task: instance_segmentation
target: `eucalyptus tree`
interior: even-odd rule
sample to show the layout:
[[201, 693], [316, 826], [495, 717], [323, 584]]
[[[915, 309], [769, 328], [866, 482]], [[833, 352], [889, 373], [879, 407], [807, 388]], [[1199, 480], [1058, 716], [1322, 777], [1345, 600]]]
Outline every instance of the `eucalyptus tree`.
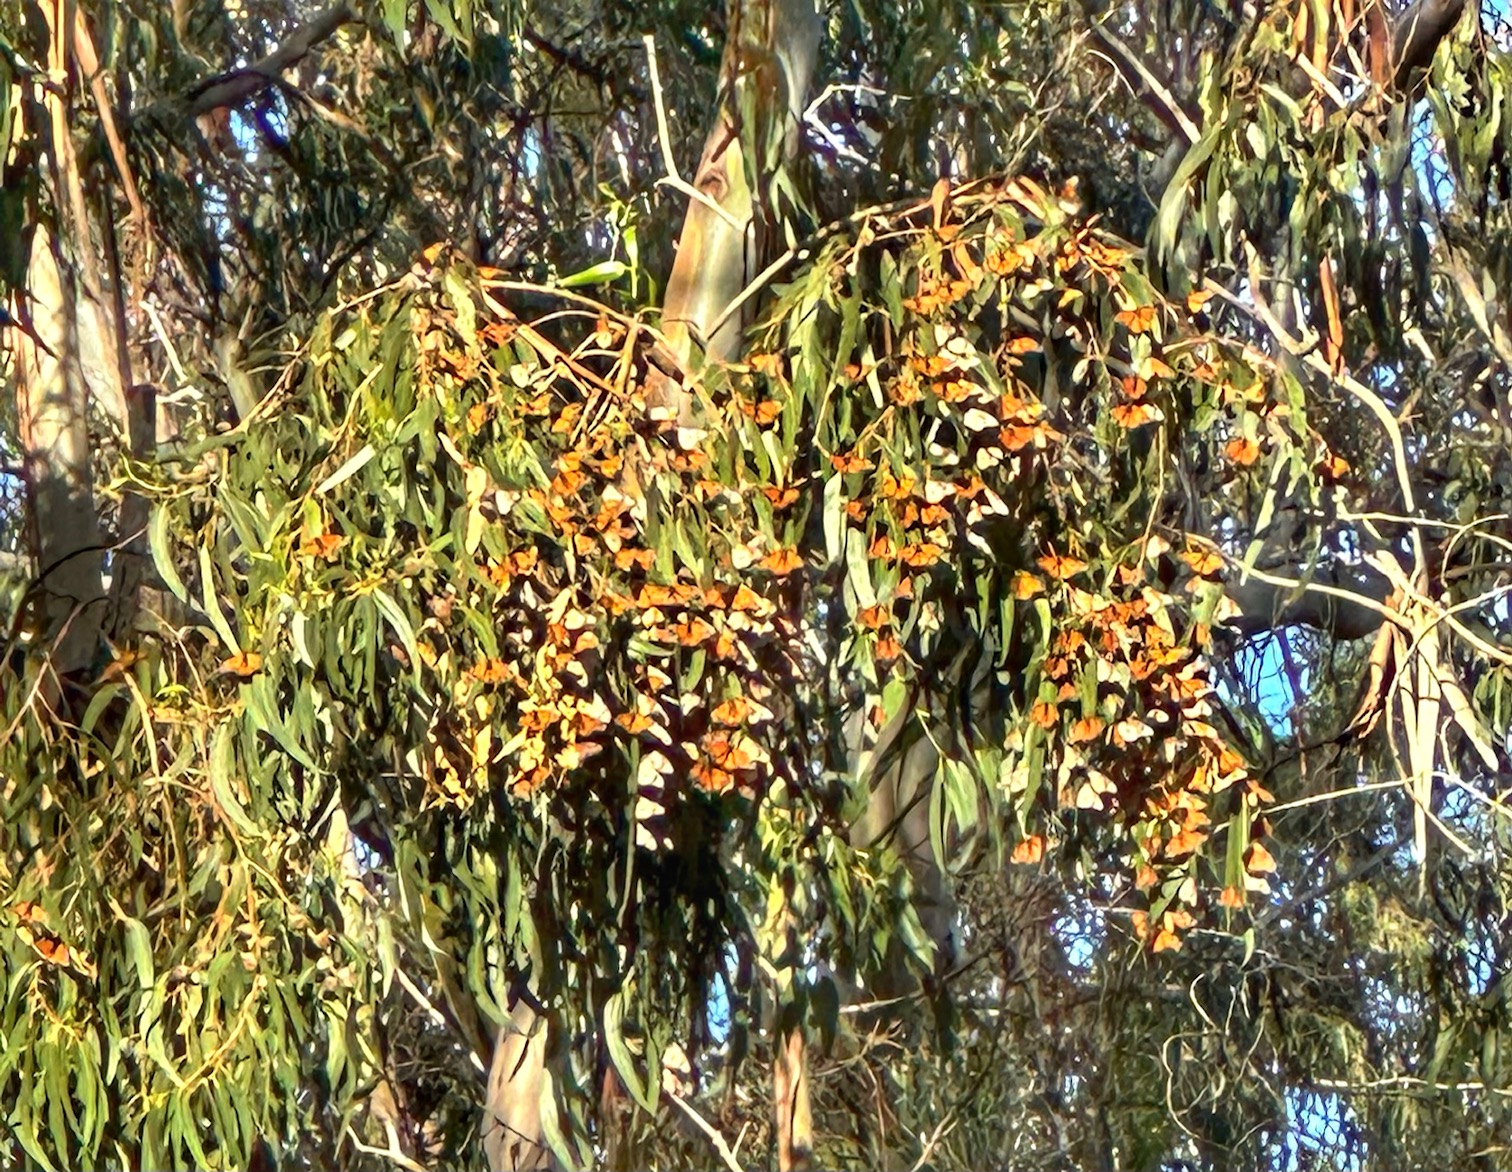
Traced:
[[489, 1162], [495, 1167], [753, 1161], [750, 1127], [778, 1165], [1282, 1167], [1335, 1130], [1340, 1162], [1392, 1150], [1423, 1166], [1495, 1162], [1509, 1126], [1500, 1096], [1505, 897], [1498, 783], [1506, 756], [1506, 439], [1504, 29], [1459, 5], [1214, 8], [747, 3], [701, 6], [187, 6], [143, 10], [31, 3], [7, 26], [6, 219], [26, 229], [5, 259], [12, 436], [29, 503], [3, 708], [8, 997], [0, 1062], [16, 1159], [43, 1164]]

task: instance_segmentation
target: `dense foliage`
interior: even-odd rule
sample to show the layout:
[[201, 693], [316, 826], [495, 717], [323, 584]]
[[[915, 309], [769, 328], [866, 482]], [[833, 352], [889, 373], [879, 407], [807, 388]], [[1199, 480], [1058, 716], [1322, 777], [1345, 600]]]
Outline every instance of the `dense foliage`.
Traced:
[[[462, 1], [309, 11], [252, 5], [101, 8], [32, 4], [1, 22], [6, 178], [0, 220], [26, 229], [0, 258], [11, 299], [0, 449], [15, 456], [16, 503], [4, 516], [9, 636], [0, 675], [1, 1166], [475, 1166], [495, 1032], [525, 1005], [545, 1029], [544, 1143], [564, 1166], [748, 1166], [791, 1157], [772, 1107], [789, 1038], [806, 1038], [816, 1164], [840, 1167], [1501, 1167], [1508, 1146], [1506, 777], [1512, 655], [1508, 548], [1505, 48], [1493, 15], [1451, 20], [1423, 61], [1378, 10], [851, 4], [833, 11], [796, 160], [740, 89], [761, 265], [747, 271], [753, 318], [737, 362], [706, 364], [672, 344], [655, 308], [677, 239], [660, 151], [688, 160], [742, 17], [679, 4], [493, 8]], [[48, 353], [94, 413], [72, 498], [106, 536], [57, 550], [41, 408]], [[91, 553], [108, 607], [56, 604], [55, 563]], [[140, 443], [136, 379], [156, 384], [155, 435]], [[46, 319], [51, 254], [71, 325]], [[857, 831], [904, 777], [880, 834]], [[638, 34], [655, 30], [659, 88]]]

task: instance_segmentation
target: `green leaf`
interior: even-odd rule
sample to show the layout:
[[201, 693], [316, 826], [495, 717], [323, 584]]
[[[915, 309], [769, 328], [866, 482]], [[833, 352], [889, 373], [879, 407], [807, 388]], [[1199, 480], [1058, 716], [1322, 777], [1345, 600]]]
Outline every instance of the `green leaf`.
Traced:
[[[944, 761], [944, 768], [940, 786], [944, 792], [945, 812], [952, 820], [958, 832], [958, 839], [964, 840], [975, 832], [981, 815], [977, 782], [972, 770], [964, 763], [948, 758]], [[969, 860], [964, 857], [952, 862], [947, 860], [947, 856], [941, 854], [940, 858], [953, 868], [964, 866]]]
[[213, 627], [227, 649], [233, 655], [241, 653], [241, 647], [234, 632], [219, 606], [210, 549], [208, 545], [201, 545], [199, 549], [199, 560], [201, 575], [201, 585], [204, 610]]
[[850, 529], [848, 536], [846, 552], [847, 560], [847, 587], [854, 598], [856, 609], [867, 609], [877, 604], [870, 573], [870, 562], [865, 533], [858, 529]]
[[1217, 121], [1205, 130], [1198, 142], [1192, 145], [1183, 157], [1162, 197], [1153, 234], [1157, 255], [1163, 264], [1175, 250], [1180, 222], [1187, 200], [1187, 186], [1215, 151], [1225, 128], [1224, 121]]
[[604, 1038], [615, 1071], [634, 1100], [651, 1115], [656, 1114], [656, 1104], [649, 1094], [624, 1036], [623, 1027], [626, 1004], [631, 985], [627, 982], [608, 999], [603, 1010]]
[[385, 25], [397, 47], [403, 50], [405, 46], [405, 37], [407, 21], [408, 0], [383, 0], [383, 16]]
[[844, 549], [845, 535], [845, 526], [843, 488], [843, 476], [837, 472], [827, 480], [823, 493], [822, 516], [827, 559], [832, 564], [840, 557]]
[[127, 954], [137, 974], [138, 988], [148, 992], [154, 987], [155, 973], [150, 938], [147, 928], [140, 920], [130, 917], [124, 919]]
[[377, 950], [382, 992], [386, 997], [389, 993], [399, 961], [392, 921], [388, 915], [379, 915], [377, 919], [376, 927], [377, 937]]
[[181, 602], [189, 603], [189, 596], [187, 590], [174, 565], [168, 543], [168, 531], [169, 513], [166, 505], [159, 503], [153, 507], [149, 522], [148, 532], [149, 542], [155, 566], [164, 583]]
[[923, 968], [930, 968], [935, 961], [936, 947], [934, 942], [925, 931], [919, 916], [916, 901], [910, 900], [903, 907], [897, 921], [899, 936], [906, 948]]
[[217, 802], [233, 825], [244, 835], [252, 836], [258, 833], [258, 826], [251, 818], [237, 795], [233, 775], [236, 763], [233, 727], [228, 723], [222, 723], [216, 730], [212, 740], [208, 771], [211, 788]]
[[359, 451], [349, 458], [334, 472], [319, 484], [315, 490], [315, 495], [324, 495], [341, 484], [361, 470], [376, 454], [372, 444], [365, 444]]
[[561, 288], [573, 288], [610, 283], [621, 278], [630, 271], [629, 266], [619, 260], [607, 260], [559, 279], [556, 283]]
[[[456, 314], [456, 330], [469, 346], [475, 343], [477, 335], [476, 318], [476, 307], [472, 294], [459, 270], [455, 267], [447, 269], [442, 282]], [[429, 9], [434, 15], [440, 6], [432, 0], [427, 0]], [[447, 30], [455, 39], [456, 33], [454, 24]], [[445, 28], [450, 22], [449, 14], [445, 21], [439, 21]]]
[[372, 594], [373, 601], [393, 629], [408, 657], [417, 688], [421, 680], [421, 663], [413, 628], [399, 605], [388, 595], [380, 590], [374, 590]]
[[313, 670], [317, 665], [311, 653], [308, 642], [308, 618], [302, 611], [296, 611], [290, 621], [290, 633], [297, 660]]
[[697, 547], [697, 531], [692, 527], [683, 525], [680, 520], [674, 518], [671, 523], [672, 543], [675, 552], [685, 565], [693, 572], [695, 579], [702, 578], [704, 570], [704, 561]]
[[124, 689], [120, 683], [111, 683], [100, 688], [91, 699], [80, 724], [81, 731], [87, 734], [92, 732], [100, 717]]
[[324, 1063], [327, 1082], [333, 1093], [340, 1097], [341, 1082], [348, 1065], [347, 1023], [344, 1008], [337, 1003], [330, 1006], [327, 1011], [327, 1050]]
[[247, 717], [254, 731], [267, 733], [299, 763], [317, 775], [323, 771], [293, 736], [280, 714], [280, 710], [273, 692], [273, 682], [266, 672], [260, 673], [240, 689]]
[[18, 1104], [19, 1126], [9, 1129], [9, 1134], [15, 1138], [35, 1164], [46, 1172], [54, 1172], [55, 1166], [48, 1158], [41, 1146], [35, 1132], [35, 1115], [25, 1095]]
[[[556, 1082], [551, 1065], [548, 1064], [544, 1072], [540, 1121], [542, 1134], [548, 1148], [564, 1168], [572, 1169], [591, 1167], [591, 1154], [576, 1149], [572, 1146], [563, 1130], [558, 1112], [558, 1097], [556, 1091]], [[573, 1136], [586, 1132], [586, 1128], [578, 1128]]]
[[68, 1084], [69, 1080], [69, 1065], [66, 1060], [68, 1050], [65, 1046], [49, 1041], [39, 1056], [39, 1065], [42, 1069], [45, 1088], [45, 1100], [47, 1107], [49, 1136], [54, 1152], [62, 1154], [70, 1151], [71, 1130], [66, 1117], [66, 1108], [71, 1100]]
[[176, 1097], [173, 1109], [179, 1116], [179, 1129], [184, 1143], [194, 1160], [194, 1166], [198, 1168], [207, 1168], [211, 1166], [199, 1135], [199, 1122], [194, 1116], [190, 1108], [191, 1101], [185, 1097]]
[[449, 38], [460, 43], [463, 39], [461, 31], [454, 17], [450, 3], [445, 0], [425, 0], [426, 9], [431, 18], [439, 25]]

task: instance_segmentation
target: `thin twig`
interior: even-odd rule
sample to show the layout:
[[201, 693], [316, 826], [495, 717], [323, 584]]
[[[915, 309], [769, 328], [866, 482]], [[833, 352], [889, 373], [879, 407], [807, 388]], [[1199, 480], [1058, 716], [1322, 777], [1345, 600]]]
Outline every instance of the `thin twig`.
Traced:
[[862, 83], [843, 84], [832, 83], [810, 103], [803, 113], [801, 122], [819, 134], [830, 147], [840, 157], [863, 163], [869, 161], [840, 137], [818, 117], [819, 110], [830, 97], [840, 93], [864, 93], [876, 96], [891, 96], [900, 101], [909, 101], [908, 95], [889, 95], [888, 91]]
[[1418, 1077], [1401, 1075], [1360, 1082], [1332, 1079], [1311, 1079], [1312, 1085], [1326, 1089], [1353, 1092], [1387, 1089], [1393, 1087], [1403, 1089], [1418, 1088], [1433, 1091], [1465, 1093], [1481, 1093], [1512, 1097], [1512, 1090], [1478, 1082], [1442, 1083]]
[[934, 1150], [942, 1139], [955, 1129], [957, 1122], [953, 1117], [955, 1110], [951, 1110], [934, 1130], [923, 1146], [920, 1155], [912, 1167], [911, 1172], [920, 1172], [928, 1161]]
[[669, 186], [708, 207], [727, 222], [735, 231], [744, 231], [745, 226], [714, 200], [681, 177], [672, 154], [669, 128], [663, 99], [655, 50], [655, 37], [647, 33], [643, 38], [647, 56], [660, 146], [666, 175], [658, 181], [659, 185]]
[[169, 362], [175, 374], [182, 383], [191, 383], [191, 377], [185, 369], [173, 344], [169, 337], [162, 319], [152, 301], [145, 298], [140, 303], [146, 313], [153, 328], [163, 346]]
[[1405, 628], [1409, 625], [1407, 618], [1400, 610], [1366, 594], [1336, 586], [1275, 574], [1252, 567], [1246, 567], [1241, 559], [1222, 553], [1226, 561], [1239, 568], [1243, 576], [1270, 585], [1305, 592], [1316, 593], [1345, 600], [1378, 613], [1392, 622]]
[[710, 1123], [688, 1103], [686, 1099], [678, 1093], [668, 1090], [667, 1095], [688, 1117], [692, 1123], [708, 1137], [729, 1172], [744, 1172], [735, 1155], [719, 1130]]
[[758, 293], [768, 282], [797, 257], [799, 251], [795, 248], [790, 248], [755, 276], [736, 297], [731, 300], [715, 321], [708, 331], [710, 337], [715, 336], [725, 323], [730, 320], [744, 303]]
[[358, 1151], [382, 1157], [411, 1172], [428, 1172], [424, 1165], [418, 1163], [397, 1149], [394, 1136], [390, 1135], [390, 1146], [385, 1148], [368, 1145], [359, 1139], [350, 1124], [347, 1129], [347, 1137]]
[[[1349, 392], [1379, 419], [1387, 433], [1393, 453], [1398, 482], [1402, 492], [1404, 504], [1409, 512], [1416, 513], [1415, 496], [1399, 422], [1382, 399], [1376, 393], [1347, 374], [1335, 371], [1316, 353], [1309, 339], [1294, 337], [1258, 297], [1253, 305], [1246, 303], [1214, 279], [1208, 278], [1203, 286], [1228, 303], [1258, 319], [1266, 326], [1283, 348], [1335, 385]], [[1256, 354], [1260, 358], [1269, 362], [1268, 356]]]
[[1370, 783], [1323, 792], [1292, 801], [1265, 807], [1265, 814], [1269, 816], [1285, 811], [1296, 809], [1344, 797], [1402, 787], [1406, 783], [1401, 779], [1393, 779], [1385, 782]]

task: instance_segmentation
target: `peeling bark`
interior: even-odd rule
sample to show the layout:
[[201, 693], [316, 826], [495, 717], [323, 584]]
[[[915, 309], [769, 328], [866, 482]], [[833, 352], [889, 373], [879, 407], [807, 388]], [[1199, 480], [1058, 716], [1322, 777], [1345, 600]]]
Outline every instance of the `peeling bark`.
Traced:
[[[44, 97], [50, 128], [51, 178], [63, 236], [57, 253], [61, 259], [63, 240], [71, 246], [69, 291], [72, 302], [71, 328], [73, 347], [69, 359], [83, 378], [92, 399], [114, 420], [120, 435], [127, 431], [126, 387], [130, 380], [123, 333], [114, 311], [114, 298], [107, 299], [95, 251], [93, 226], [72, 140], [64, 94], [49, 90]], [[50, 27], [49, 64], [56, 74], [66, 75], [71, 59], [72, 28], [63, 25], [62, 9], [41, 5]]]

